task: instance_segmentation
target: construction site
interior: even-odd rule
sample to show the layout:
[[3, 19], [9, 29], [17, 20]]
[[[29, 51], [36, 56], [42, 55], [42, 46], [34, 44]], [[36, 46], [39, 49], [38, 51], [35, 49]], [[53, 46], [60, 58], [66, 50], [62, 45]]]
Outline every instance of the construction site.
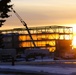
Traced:
[[[74, 30], [76, 26], [75, 17], [75, 1], [63, 1], [57, 0], [59, 1], [53, 0], [49, 1], [45, 0], [22, 0], [24, 1], [16, 0], [17, 1], [13, 0], [12, 1], [12, 4], [9, 4], [11, 1], [12, 0], [0, 0], [0, 28], [1, 26], [0, 35], [0, 75], [76, 75], [76, 34], [76, 30]], [[18, 19], [21, 24], [20, 25], [16, 19]], [[18, 12], [18, 14], [15, 10], [16, 9]], [[16, 8], [14, 9], [14, 6]], [[6, 21], [6, 25], [5, 23]], [[3, 26], [4, 25], [6, 26]]]
[[[32, 38], [32, 40], [31, 39], [27, 31], [27, 29], [23, 28], [19, 28], [7, 30], [2, 30], [0, 31], [3, 35], [4, 36], [3, 39], [3, 43], [4, 47], [2, 48], [7, 49], [9, 49], [14, 48], [20, 51], [21, 50], [36, 48], [45, 49], [49, 50], [49, 52], [55, 52], [55, 50], [60, 51], [59, 54], [60, 52], [60, 54], [64, 52], [72, 49], [72, 45], [73, 33], [73, 29], [72, 27], [58, 26], [44, 26], [46, 27], [42, 26], [44, 27], [30, 27], [29, 30], [31, 34]], [[32, 43], [34, 42], [34, 44]], [[33, 40], [33, 42], [32, 41]]]
[[[56, 48], [56, 42], [60, 41], [61, 40], [65, 41], [62, 43], [64, 44], [65, 43], [66, 45], [67, 41], [67, 40], [72, 41], [73, 37], [73, 28], [72, 27], [58, 26], [44, 26], [46, 27], [42, 26], [44, 27], [30, 27], [29, 30], [32, 36], [34, 43], [35, 41], [36, 47], [45, 48], [50, 49], [48, 50], [54, 52], [54, 51]], [[30, 38], [30, 37], [26, 29], [24, 28], [17, 28], [15, 29], [6, 30], [2, 30], [0, 31], [3, 35], [4, 33], [4, 39], [3, 37], [4, 44], [4, 48], [33, 48], [34, 46], [31, 39]]]
[[[2, 44], [0, 48], [5, 49], [7, 49], [5, 50], [4, 51], [8, 50], [7, 51], [7, 56], [8, 54], [8, 53], [11, 55], [11, 51], [10, 53], [9, 52], [9, 49], [17, 49], [16, 50], [16, 51], [15, 53], [15, 50], [14, 50], [12, 54], [16, 53], [16, 55], [17, 53], [17, 55], [21, 53], [26, 55], [28, 56], [28, 55], [32, 55], [32, 56], [29, 57], [35, 56], [34, 55], [37, 56], [37, 55], [44, 56], [44, 55], [49, 56], [50, 53], [54, 53], [54, 59], [57, 59], [57, 57], [60, 58], [58, 57], [65, 58], [75, 58], [75, 56], [73, 55], [75, 55], [73, 50], [72, 49], [73, 32], [73, 28], [72, 27], [64, 26], [60, 26], [54, 25], [48, 26], [32, 27], [28, 27], [24, 20], [23, 20], [13, 8], [11, 8], [14, 13], [20, 21], [25, 28], [18, 28], [6, 30], [0, 30], [1, 36]], [[2, 53], [4, 54], [6, 52]]]

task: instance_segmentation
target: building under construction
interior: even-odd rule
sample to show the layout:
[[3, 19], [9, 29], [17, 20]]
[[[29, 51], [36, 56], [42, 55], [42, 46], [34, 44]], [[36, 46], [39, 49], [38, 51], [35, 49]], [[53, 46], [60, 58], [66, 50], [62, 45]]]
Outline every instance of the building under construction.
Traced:
[[[55, 52], [53, 51], [56, 50], [56, 46], [58, 45], [56, 45], [58, 40], [63, 40], [64, 41], [69, 40], [67, 41], [72, 41], [73, 37], [73, 28], [72, 27], [60, 26], [42, 26], [44, 27], [40, 26], [42, 27], [29, 27], [29, 32], [30, 30], [31, 35], [36, 46], [36, 47], [40, 48], [44, 48], [49, 49], [49, 51]], [[32, 42], [32, 40], [31, 40], [26, 28], [17, 28], [13, 29], [5, 30], [0, 30], [0, 32], [2, 32], [4, 34], [3, 43], [4, 41], [3, 45], [4, 43], [4, 48], [19, 48], [17, 49], [21, 48], [25, 49], [30, 48], [34, 48], [34, 46]]]

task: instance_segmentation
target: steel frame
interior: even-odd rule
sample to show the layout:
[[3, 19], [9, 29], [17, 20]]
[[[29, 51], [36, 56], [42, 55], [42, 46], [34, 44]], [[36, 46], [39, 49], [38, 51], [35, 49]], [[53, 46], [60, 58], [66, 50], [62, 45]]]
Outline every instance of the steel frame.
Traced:
[[[62, 26], [55, 26], [51, 25], [53, 26], [48, 26], [34, 27], [29, 27], [29, 30], [32, 36], [37, 47], [46, 48], [47, 48], [51, 51], [54, 51], [55, 49], [55, 41], [58, 40], [72, 40], [73, 38], [73, 28], [72, 27]], [[14, 33], [18, 33], [19, 35], [19, 43], [20, 41], [19, 46], [19, 47], [23, 47], [30, 48], [34, 47], [32, 43], [30, 42], [32, 42], [30, 38], [29, 37], [27, 30], [24, 28], [16, 28], [14, 29], [4, 30], [0, 30], [0, 32], [2, 32], [4, 34]]]

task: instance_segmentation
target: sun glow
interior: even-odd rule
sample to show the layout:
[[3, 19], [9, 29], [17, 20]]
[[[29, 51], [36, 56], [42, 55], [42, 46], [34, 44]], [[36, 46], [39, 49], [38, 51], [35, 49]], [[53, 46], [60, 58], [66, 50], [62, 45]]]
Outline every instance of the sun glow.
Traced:
[[73, 36], [73, 41], [72, 42], [73, 48], [76, 48], [76, 36]]
[[74, 24], [73, 27], [73, 41], [72, 42], [73, 48], [76, 48], [76, 24]]

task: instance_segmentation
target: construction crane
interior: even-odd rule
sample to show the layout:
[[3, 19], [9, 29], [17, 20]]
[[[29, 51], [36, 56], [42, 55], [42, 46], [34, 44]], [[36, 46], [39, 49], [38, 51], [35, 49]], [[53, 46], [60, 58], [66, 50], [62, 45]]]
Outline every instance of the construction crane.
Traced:
[[28, 33], [33, 44], [36, 49], [36, 45], [33, 39], [28, 27], [24, 20], [23, 20], [13, 8], [11, 8], [12, 10], [18, 18], [23, 25], [25, 26]]

